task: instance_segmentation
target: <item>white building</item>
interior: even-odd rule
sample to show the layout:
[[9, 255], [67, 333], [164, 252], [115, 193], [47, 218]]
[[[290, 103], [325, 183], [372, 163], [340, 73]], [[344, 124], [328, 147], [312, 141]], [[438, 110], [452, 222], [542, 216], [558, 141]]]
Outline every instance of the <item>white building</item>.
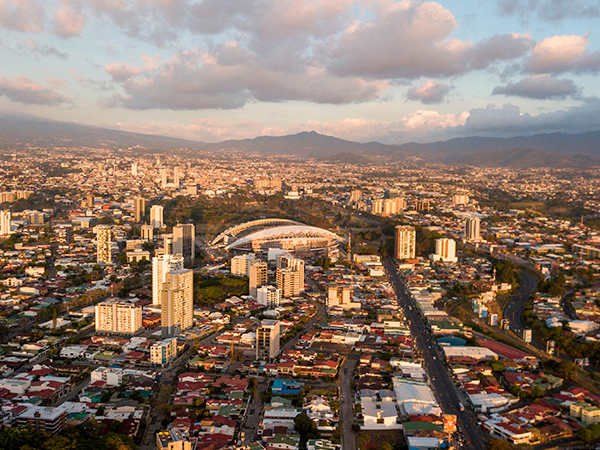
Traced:
[[436, 253], [429, 256], [432, 261], [439, 261], [443, 262], [454, 263], [458, 261], [458, 259], [456, 256], [456, 242], [452, 239], [444, 238], [436, 239]]
[[273, 286], [269, 285], [265, 285], [257, 289], [257, 302], [269, 308], [273, 308], [279, 306], [281, 301], [281, 290]]
[[142, 307], [137, 305], [131, 301], [112, 298], [99, 303], [95, 307], [95, 326], [96, 332], [104, 333], [125, 334], [135, 334], [143, 327], [142, 322]]
[[162, 205], [153, 205], [150, 209], [150, 225], [156, 229], [160, 229], [164, 227], [163, 216], [164, 209]]
[[179, 224], [173, 227], [173, 254], [183, 256], [186, 263], [191, 264], [195, 258], [195, 226], [192, 224]]
[[177, 338], [169, 338], [162, 341], [157, 342], [150, 347], [150, 359], [151, 363], [156, 365], [165, 366], [169, 364], [176, 358], [177, 354]]
[[255, 256], [253, 252], [248, 254], [234, 256], [231, 260], [231, 274], [238, 276], [249, 276], [249, 270], [251, 265], [255, 260]]
[[464, 233], [466, 241], [476, 241], [480, 240], [480, 217], [468, 217], [465, 222], [465, 233]]
[[410, 226], [405, 226], [397, 225], [395, 231], [395, 255], [397, 260], [408, 259], [414, 259], [416, 252], [416, 231], [414, 227]]
[[261, 321], [260, 325], [256, 331], [256, 359], [261, 360], [274, 358], [279, 354], [280, 348], [280, 322], [277, 320], [272, 320], [266, 319]]
[[152, 258], [152, 305], [161, 305], [161, 294], [166, 278], [166, 274], [169, 272], [179, 270], [184, 268], [184, 262], [183, 257], [167, 254]]
[[168, 272], [161, 293], [161, 324], [163, 337], [169, 337], [177, 335], [182, 331], [192, 327], [193, 323], [193, 270], [180, 269], [174, 271]]
[[1, 212], [0, 210], [0, 235], [7, 235], [11, 233], [11, 224], [12, 226], [11, 217], [11, 212], [7, 210], [6, 211], [2, 210]]
[[112, 263], [112, 230], [110, 226], [104, 225], [100, 225], [96, 227], [97, 251], [97, 262], [101, 263], [110, 264]]

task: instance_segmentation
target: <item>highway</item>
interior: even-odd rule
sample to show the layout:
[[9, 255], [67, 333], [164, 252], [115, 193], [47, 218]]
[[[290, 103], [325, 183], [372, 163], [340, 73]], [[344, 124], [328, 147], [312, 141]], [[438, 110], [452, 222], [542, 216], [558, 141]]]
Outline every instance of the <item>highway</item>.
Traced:
[[[525, 305], [529, 299], [530, 294], [535, 292], [539, 280], [526, 270], [520, 270], [521, 280], [521, 284], [504, 310], [504, 317], [509, 320], [511, 330], [515, 332], [519, 338], [523, 337], [524, 324], [522, 318], [522, 312]], [[533, 344], [540, 349], [545, 350], [545, 346], [541, 341]], [[534, 344], [542, 345], [540, 347]]]
[[431, 386], [444, 413], [457, 415], [457, 424], [464, 434], [465, 441], [461, 448], [476, 450], [481, 450], [485, 448], [488, 437], [477, 425], [475, 414], [467, 406], [461, 411], [460, 405], [465, 404], [465, 400], [457, 388], [445, 362], [445, 357], [434, 339], [432, 339], [430, 333], [418, 311], [416, 304], [409, 294], [405, 285], [401, 279], [392, 260], [386, 259], [384, 263], [388, 277], [394, 287], [400, 306], [404, 309], [404, 313], [417, 349], [422, 353], [424, 360], [424, 366]]

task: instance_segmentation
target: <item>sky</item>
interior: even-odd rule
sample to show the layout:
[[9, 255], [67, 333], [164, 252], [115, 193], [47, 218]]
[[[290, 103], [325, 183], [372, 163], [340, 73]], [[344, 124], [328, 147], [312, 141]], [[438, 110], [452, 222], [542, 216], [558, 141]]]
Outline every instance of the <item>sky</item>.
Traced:
[[427, 142], [471, 135], [504, 137], [560, 131], [570, 133], [600, 130], [600, 0], [444, 0], [436, 1], [350, 0], [0, 0], [0, 111], [139, 132], [211, 142], [312, 131], [360, 142], [378, 141], [386, 143]]

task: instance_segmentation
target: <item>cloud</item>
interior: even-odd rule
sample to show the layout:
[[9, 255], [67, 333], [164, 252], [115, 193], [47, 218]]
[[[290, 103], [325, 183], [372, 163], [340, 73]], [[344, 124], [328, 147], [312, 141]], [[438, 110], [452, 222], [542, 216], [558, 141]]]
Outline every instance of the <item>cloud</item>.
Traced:
[[425, 104], [430, 104], [441, 103], [444, 99], [446, 95], [450, 92], [450, 88], [442, 82], [430, 80], [425, 80], [421, 85], [412, 88], [408, 90], [406, 95], [409, 100], [419, 101]]
[[67, 53], [59, 51], [58, 49], [50, 45], [46, 44], [42, 44], [32, 39], [26, 39], [23, 43], [19, 45], [18, 50], [25, 50], [31, 53], [37, 58], [54, 57], [65, 60], [69, 57]]
[[341, 104], [371, 100], [378, 97], [387, 87], [387, 83], [382, 81], [365, 81], [356, 77], [337, 77], [330, 74], [323, 67], [289, 68], [285, 71], [261, 66], [259, 58], [234, 43], [229, 43], [212, 53], [195, 49], [179, 52], [153, 70], [139, 70], [125, 65], [111, 64], [105, 67], [114, 78], [122, 80], [122, 86], [125, 94], [110, 98], [105, 103], [109, 106], [122, 106], [133, 109], [163, 108], [168, 109], [200, 109], [215, 108], [228, 109], [239, 108], [251, 101], [279, 102], [300, 100], [321, 103]]
[[575, 96], [577, 93], [577, 88], [572, 80], [564, 79], [559, 79], [547, 74], [542, 74], [525, 78], [515, 83], [510, 83], [505, 86], [499, 86], [494, 88], [492, 94], [495, 95], [515, 96], [535, 99], [563, 99], [569, 96]]
[[62, 37], [79, 36], [84, 25], [84, 15], [81, 9], [81, 5], [78, 0], [61, 0], [59, 3], [59, 7], [54, 13], [54, 30], [57, 35]]
[[587, 71], [592, 72], [596, 72], [600, 70], [600, 50], [592, 53], [587, 52], [588, 40], [587, 36], [567, 35], [549, 37], [536, 44], [531, 53], [527, 68], [530, 72], [537, 73], [559, 73], [570, 71], [578, 73]]
[[536, 16], [540, 19], [548, 21], [559, 21], [567, 18], [588, 17], [600, 17], [600, 2], [593, 0], [571, 0], [567, 1], [561, 0], [498, 0], [498, 9], [501, 15], [516, 15], [522, 18], [527, 18]]
[[38, 32], [42, 31], [44, 18], [44, 10], [37, 0], [0, 0], [0, 24], [3, 28], [25, 32]]
[[529, 34], [509, 33], [511, 34], [496, 35], [477, 43], [473, 49], [472, 54], [472, 62], [471, 67], [475, 69], [483, 69], [495, 61], [502, 60], [511, 60], [525, 55], [531, 48], [533, 44]]
[[22, 76], [18, 76], [11, 78], [0, 77], [0, 95], [4, 95], [9, 99], [16, 102], [27, 104], [50, 105], [55, 105], [69, 102], [69, 100], [53, 90]]

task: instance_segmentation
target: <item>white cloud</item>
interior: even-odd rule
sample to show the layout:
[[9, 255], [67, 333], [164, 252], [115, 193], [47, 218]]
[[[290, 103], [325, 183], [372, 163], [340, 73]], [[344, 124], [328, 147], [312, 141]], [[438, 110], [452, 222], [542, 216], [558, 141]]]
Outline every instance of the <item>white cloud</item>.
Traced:
[[407, 98], [411, 100], [419, 101], [425, 104], [430, 104], [441, 103], [444, 99], [446, 95], [450, 92], [450, 88], [442, 82], [430, 80], [425, 80], [421, 85], [412, 88], [407, 91]]
[[7, 29], [16, 30], [24, 32], [39, 32], [43, 30], [44, 10], [37, 0], [0, 0], [0, 26]]
[[74, 36], [79, 36], [84, 25], [84, 17], [79, 0], [60, 0], [58, 9], [55, 10], [54, 17], [54, 30], [57, 35], [65, 37]]
[[587, 36], [567, 35], [547, 37], [537, 44], [536, 44], [531, 53], [530, 59], [528, 63], [528, 70], [534, 73], [560, 73], [568, 71], [579, 72], [589, 71], [595, 72], [600, 70], [600, 52], [598, 51], [591, 53], [587, 52], [588, 40]]

